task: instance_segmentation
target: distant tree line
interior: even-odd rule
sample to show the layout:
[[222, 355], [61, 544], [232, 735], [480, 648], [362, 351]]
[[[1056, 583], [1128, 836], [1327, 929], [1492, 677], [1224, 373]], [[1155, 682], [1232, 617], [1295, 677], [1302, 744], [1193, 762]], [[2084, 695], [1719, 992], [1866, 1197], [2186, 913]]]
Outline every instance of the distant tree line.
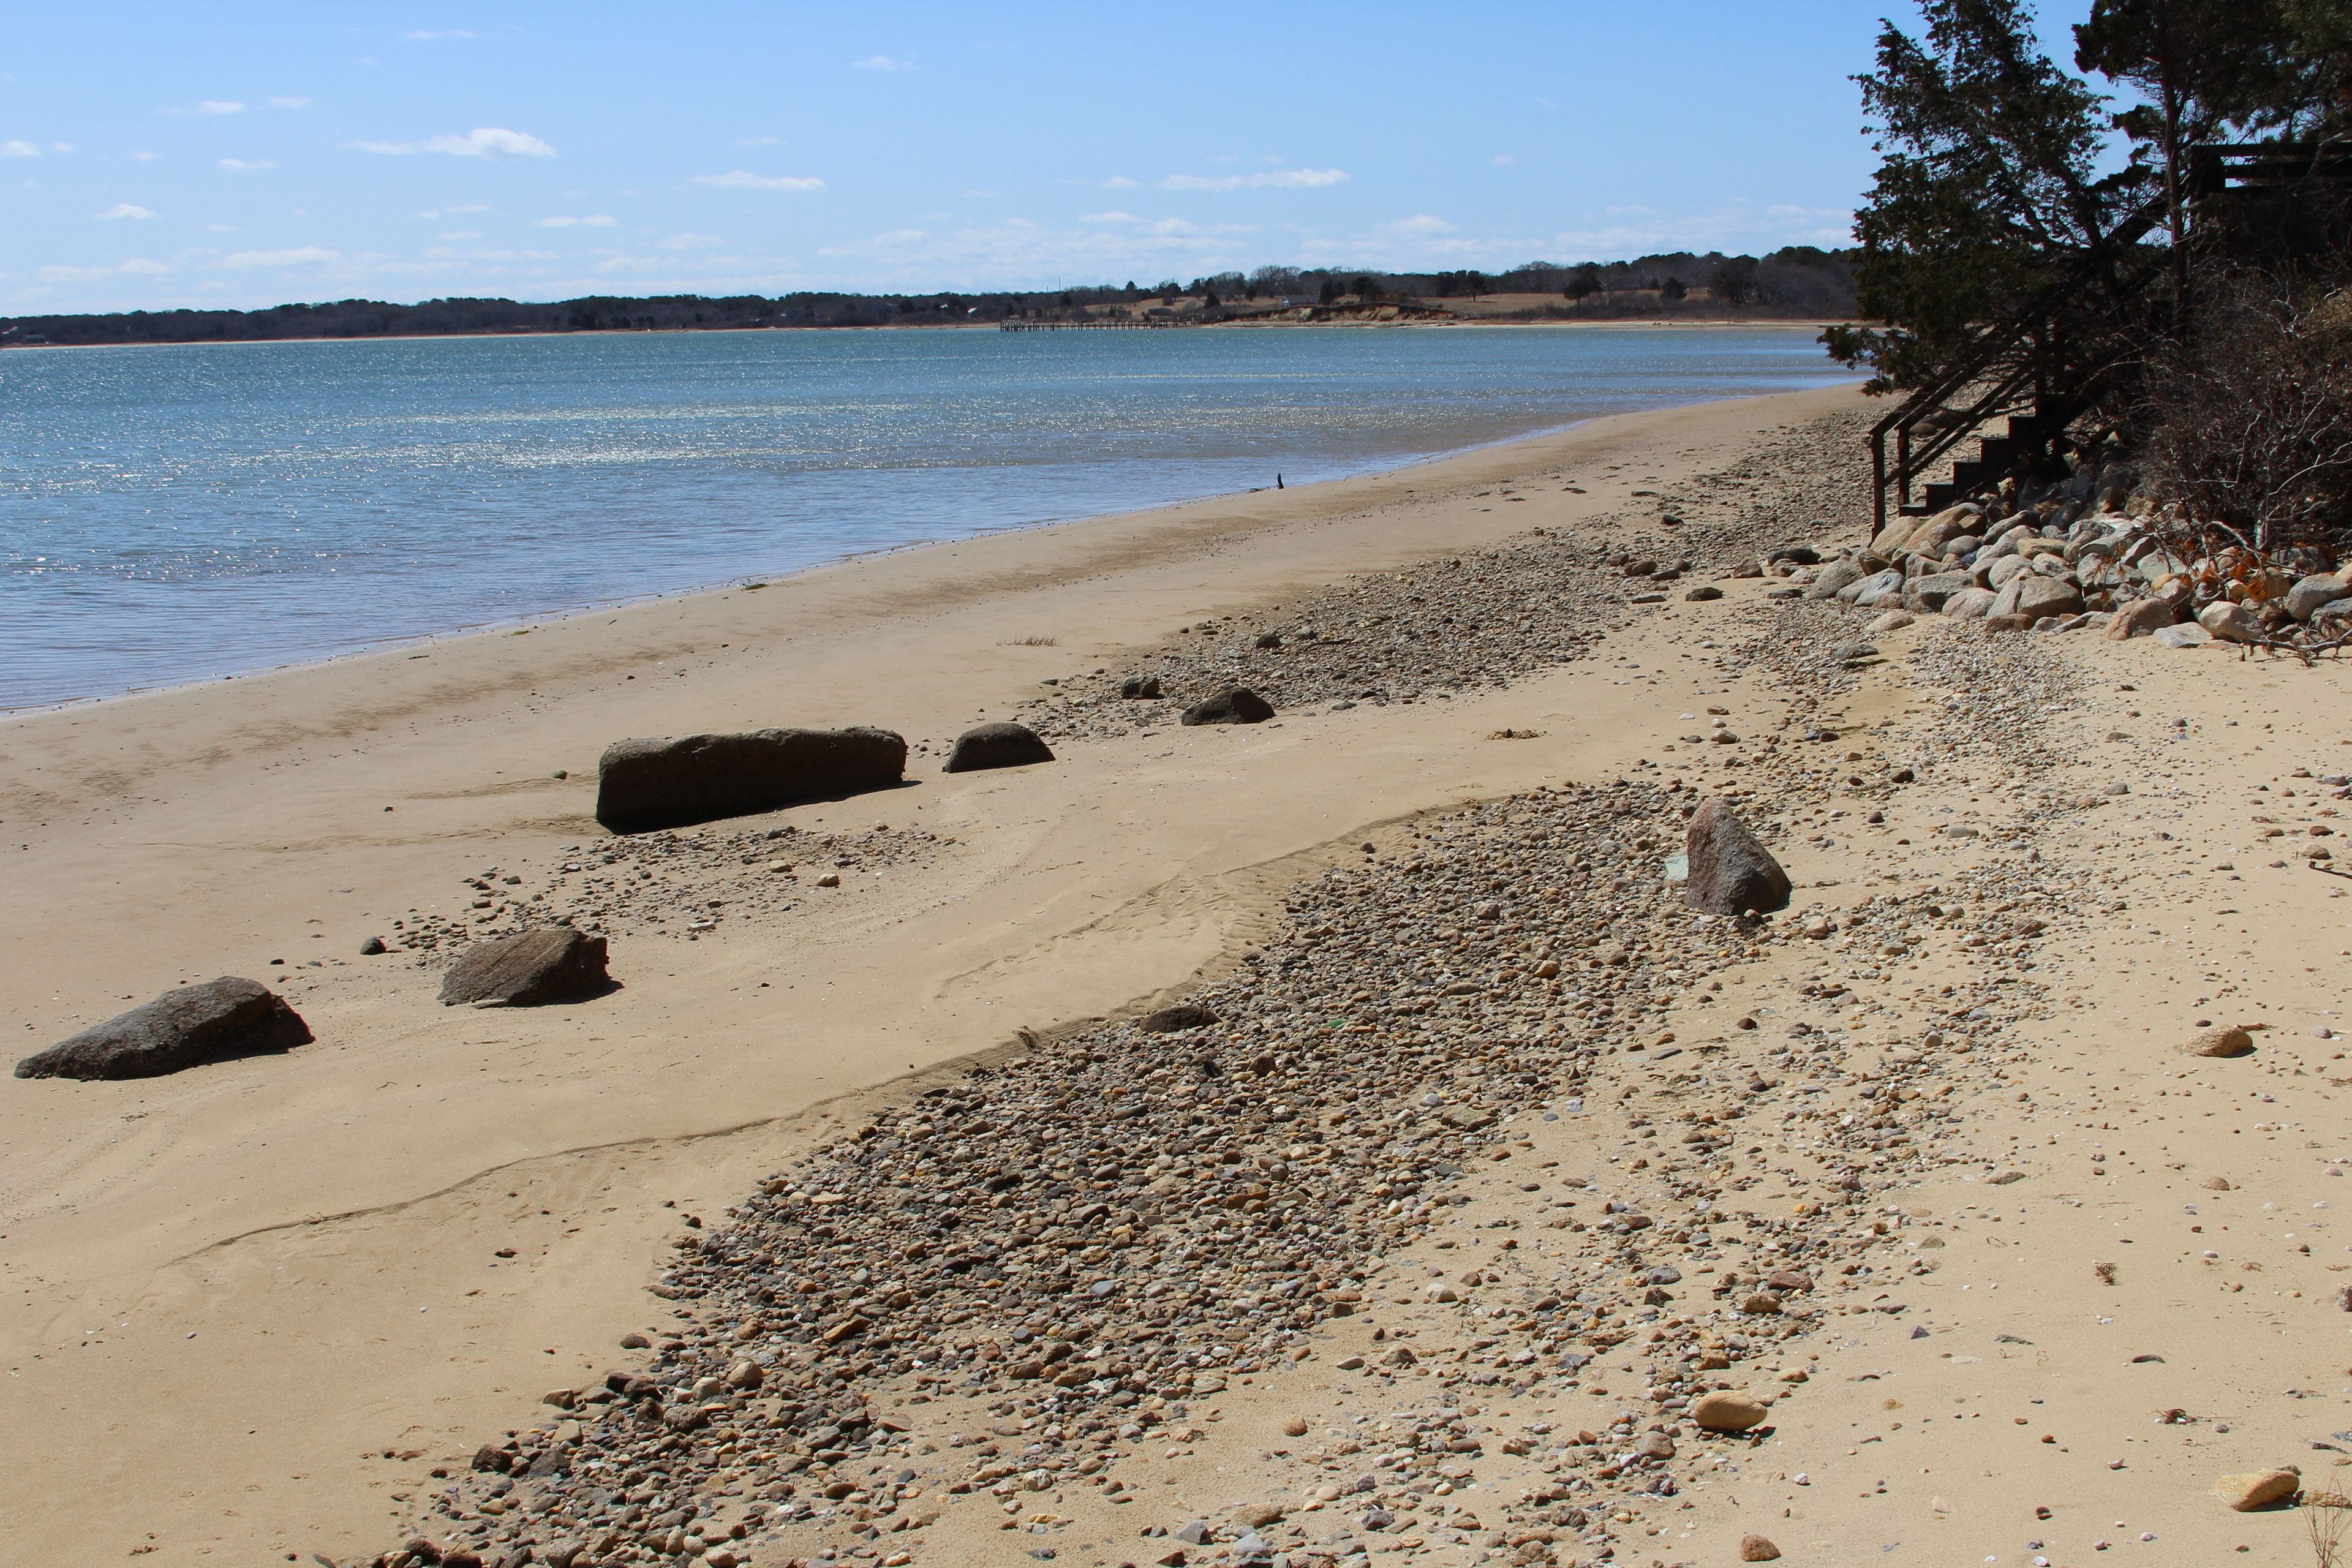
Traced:
[[1299, 305], [1469, 301], [1497, 296], [1544, 296], [1540, 304], [1515, 297], [1509, 315], [1524, 318], [1647, 316], [1670, 311], [1776, 317], [1843, 318], [1853, 307], [1853, 283], [1843, 254], [1791, 247], [1761, 258], [1680, 252], [1606, 263], [1529, 263], [1500, 272], [1395, 273], [1366, 269], [1266, 268], [1139, 287], [1136, 282], [1055, 290], [899, 295], [803, 292], [780, 296], [591, 297], [551, 302], [451, 297], [403, 305], [363, 300], [285, 304], [257, 310], [189, 310], [0, 318], [0, 347], [36, 344], [114, 344], [607, 331], [865, 327], [1069, 319], [1114, 308], [1133, 311], [1178, 304], [1214, 319], [1235, 319]]

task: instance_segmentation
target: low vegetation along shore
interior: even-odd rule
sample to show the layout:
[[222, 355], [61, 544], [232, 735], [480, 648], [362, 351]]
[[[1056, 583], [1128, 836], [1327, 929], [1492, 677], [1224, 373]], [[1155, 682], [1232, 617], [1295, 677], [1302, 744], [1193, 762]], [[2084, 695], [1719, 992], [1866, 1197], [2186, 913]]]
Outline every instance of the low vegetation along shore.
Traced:
[[[10, 1514], [51, 1553], [400, 1563], [1229, 1563], [1980, 1561], [2294, 1561], [2312, 1515], [2271, 1500], [2330, 1485], [2344, 1317], [2327, 1104], [2352, 1080], [2336, 1034], [2342, 891], [2325, 852], [2347, 786], [2336, 664], [1842, 601], [1832, 563], [1865, 532], [1858, 410], [1842, 394], [1660, 416], [1328, 497], [1314, 514], [1079, 574], [1090, 595], [1196, 606], [1163, 638], [1002, 637], [971, 699], [1046, 740], [1055, 760], [942, 776], [966, 794], [909, 807], [894, 792], [618, 837], [545, 807], [272, 884], [438, 875], [458, 896], [331, 917], [333, 955], [257, 969], [318, 1038], [152, 1079], [19, 1082], [4, 1163], [17, 1258], [10, 1371], [60, 1451], [122, 1450], [152, 1489], [12, 1465]], [[71, 1241], [73, 1210], [194, 1182], [188, 1146], [264, 1138], [294, 1172], [320, 1170], [287, 1114], [351, 1121], [352, 1153], [413, 1140], [389, 1177], [320, 1174], [339, 1215], [296, 1190], [237, 1215], [244, 1237], [110, 1251]], [[1089, 816], [1140, 810], [1199, 842], [1239, 813], [1296, 826], [1102, 907], [1042, 868], [1104, 852]], [[560, 1006], [441, 1007], [432, 988], [509, 936], [570, 924], [596, 939], [594, 979]], [[6, 816], [43, 824], [30, 900], [72, 928], [47, 878], [133, 851], [28, 790], [20, 743]], [[921, 994], [857, 1024], [814, 996], [863, 950]], [[1717, 900], [1715, 855], [1727, 816], [1793, 885]], [[528, 678], [545, 702], [660, 667], [631, 656], [588, 672], [552, 645]], [[1387, 521], [1396, 550], [1313, 583], [1304, 542]], [[1265, 723], [1178, 725], [1175, 711], [1238, 685], [1273, 700]], [[449, 1089], [398, 1104], [397, 1079], [467, 1085], [492, 1118], [444, 1151]], [[691, 1110], [624, 1107], [651, 1050]], [[540, 1000], [514, 977], [454, 976], [439, 999]], [[943, 939], [964, 899], [1001, 900], [1011, 925]], [[21, 743], [128, 713], [106, 705], [16, 727]], [[435, 810], [411, 780], [385, 779], [395, 811], [352, 798], [326, 815]], [[319, 1340], [345, 1374], [316, 1394], [298, 1383]], [[61, 1133], [114, 1196], [55, 1173]], [[163, 1414], [156, 1438], [105, 1438], [138, 1404]], [[950, 746], [919, 729], [907, 765], [927, 774]], [[619, 1036], [618, 1071], [562, 1059]], [[1054, 606], [1009, 584], [1015, 626]], [[750, 995], [694, 1024], [697, 992]], [[152, 1114], [179, 1148], [136, 1145]], [[940, 978], [916, 953], [960, 942]]]

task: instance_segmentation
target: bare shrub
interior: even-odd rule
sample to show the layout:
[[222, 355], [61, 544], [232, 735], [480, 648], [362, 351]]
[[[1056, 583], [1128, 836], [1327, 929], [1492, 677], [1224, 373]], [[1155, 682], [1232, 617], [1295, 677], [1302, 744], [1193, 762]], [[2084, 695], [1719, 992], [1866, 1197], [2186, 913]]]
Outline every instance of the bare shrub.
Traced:
[[2352, 293], [2262, 270], [2210, 268], [2200, 279], [2190, 328], [2150, 355], [2147, 381], [2149, 430], [2142, 456], [2159, 495], [2181, 502], [2190, 521], [2228, 531], [2260, 552], [2352, 531]]

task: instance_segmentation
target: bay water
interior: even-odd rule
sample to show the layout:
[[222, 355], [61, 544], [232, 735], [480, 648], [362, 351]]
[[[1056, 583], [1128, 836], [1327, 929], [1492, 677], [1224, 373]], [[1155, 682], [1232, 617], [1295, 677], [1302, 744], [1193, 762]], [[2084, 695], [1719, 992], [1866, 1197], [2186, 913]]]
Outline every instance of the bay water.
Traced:
[[446, 633], [789, 572], [852, 555], [1247, 489], [1374, 471], [1609, 414], [1845, 381], [1803, 329], [1445, 329], [1001, 332], [987, 331], [769, 331], [16, 350], [0, 353], [0, 709], [20, 709], [251, 671]]

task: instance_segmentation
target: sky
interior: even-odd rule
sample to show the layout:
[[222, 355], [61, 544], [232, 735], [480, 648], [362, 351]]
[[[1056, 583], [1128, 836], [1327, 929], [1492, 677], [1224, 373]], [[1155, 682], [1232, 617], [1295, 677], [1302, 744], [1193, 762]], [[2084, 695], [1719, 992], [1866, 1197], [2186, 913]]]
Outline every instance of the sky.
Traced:
[[1051, 5], [562, 4], [85, 4], [12, 7], [0, 59], [0, 314], [463, 296], [1022, 289], [1199, 276], [1271, 264], [1496, 270], [1525, 260], [1608, 260], [1671, 248], [1759, 252], [1788, 244], [1842, 245], [1873, 165], [1851, 77], [1867, 65], [1883, 1], [1394, 5], [1137, 8]]

